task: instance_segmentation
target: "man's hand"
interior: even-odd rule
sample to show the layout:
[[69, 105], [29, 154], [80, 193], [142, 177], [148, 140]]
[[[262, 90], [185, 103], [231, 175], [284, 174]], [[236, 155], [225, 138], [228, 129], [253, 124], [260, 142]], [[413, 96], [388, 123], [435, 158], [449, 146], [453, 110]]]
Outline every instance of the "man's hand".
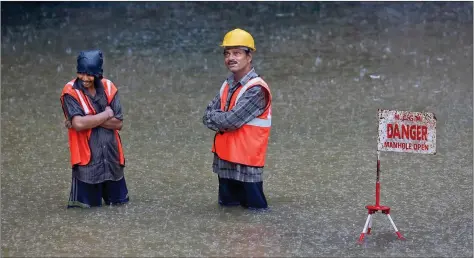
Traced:
[[114, 117], [114, 112], [111, 108], [110, 106], [107, 106], [104, 111], [108, 116], [109, 120], [110, 119]]
[[102, 127], [107, 129], [116, 130], [121, 130], [123, 123], [122, 121], [116, 118], [115, 117], [114, 112], [111, 108], [110, 106], [107, 106], [104, 111], [105, 112], [109, 115], [109, 116], [108, 120], [107, 120], [100, 125]]
[[72, 125], [71, 120], [70, 122], [67, 118], [64, 122], [65, 127], [68, 129], [72, 128]]

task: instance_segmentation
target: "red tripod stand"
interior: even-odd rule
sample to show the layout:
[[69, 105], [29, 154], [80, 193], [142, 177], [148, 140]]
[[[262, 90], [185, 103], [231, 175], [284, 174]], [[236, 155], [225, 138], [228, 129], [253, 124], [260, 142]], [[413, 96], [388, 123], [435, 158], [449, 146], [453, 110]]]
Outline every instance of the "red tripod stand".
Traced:
[[405, 239], [402, 235], [398, 230], [390, 215], [390, 207], [386, 206], [380, 206], [380, 180], [379, 182], [380, 175], [380, 153], [381, 152], [377, 151], [377, 166], [376, 189], [376, 205], [367, 205], [365, 209], [368, 209], [368, 216], [363, 229], [362, 233], [360, 234], [359, 241], [360, 245], [362, 243], [366, 234], [370, 234], [371, 231], [373, 215], [380, 210], [383, 214], [386, 214], [392, 225], [397, 235], [398, 239], [404, 240]]

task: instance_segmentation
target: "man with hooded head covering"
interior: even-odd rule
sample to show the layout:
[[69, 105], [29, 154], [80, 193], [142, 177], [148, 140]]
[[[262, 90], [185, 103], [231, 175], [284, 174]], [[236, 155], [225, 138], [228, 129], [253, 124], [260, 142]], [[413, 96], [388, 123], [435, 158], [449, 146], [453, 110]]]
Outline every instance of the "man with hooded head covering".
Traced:
[[68, 207], [87, 207], [102, 206], [102, 198], [106, 205], [125, 203], [129, 201], [128, 192], [124, 176], [125, 159], [123, 153], [121, 140], [118, 131], [122, 128], [123, 120], [122, 108], [116, 86], [109, 80], [103, 77], [103, 56], [101, 50], [93, 50], [89, 51], [82, 51], [77, 58], [77, 77], [66, 84], [63, 89], [60, 99], [66, 120], [65, 124], [68, 129], [68, 133], [72, 173], [72, 181]]
[[229, 206], [240, 205], [246, 208], [255, 209], [266, 209], [268, 205], [263, 190], [263, 171], [271, 125], [271, 104], [272, 100], [269, 86], [255, 71], [252, 64], [253, 53], [256, 49], [253, 37], [247, 31], [240, 29], [234, 29], [225, 35], [222, 44], [225, 64], [232, 74], [224, 81], [218, 93], [207, 107], [202, 122], [210, 129], [216, 132], [213, 143], [212, 150], [214, 154], [213, 172], [217, 174], [219, 183], [218, 198], [218, 203], [223, 206]]

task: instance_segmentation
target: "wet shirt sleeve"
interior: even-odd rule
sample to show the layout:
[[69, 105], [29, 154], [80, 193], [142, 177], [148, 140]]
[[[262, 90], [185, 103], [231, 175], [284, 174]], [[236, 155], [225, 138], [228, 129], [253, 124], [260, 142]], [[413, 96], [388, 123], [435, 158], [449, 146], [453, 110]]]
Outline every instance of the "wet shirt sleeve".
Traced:
[[208, 117], [210, 124], [215, 127], [222, 132], [235, 130], [241, 127], [250, 121], [263, 113], [266, 105], [265, 94], [264, 90], [259, 86], [255, 86], [244, 92], [244, 93], [239, 99], [234, 107], [230, 110], [226, 112], [219, 109], [211, 111]]
[[75, 116], [85, 116], [85, 113], [82, 108], [78, 101], [73, 97], [69, 95], [65, 95], [64, 98], [64, 103], [63, 108], [65, 111], [68, 118], [68, 120], [72, 121], [72, 118]]
[[218, 93], [214, 98], [208, 105], [206, 108], [205, 113], [203, 117], [203, 124], [206, 126], [210, 129], [215, 131], [219, 131], [219, 129], [211, 122], [210, 117], [212, 111], [220, 109], [220, 93]]
[[122, 108], [120, 101], [119, 93], [117, 92], [112, 100], [110, 104], [111, 109], [114, 111], [115, 118], [116, 118], [119, 120], [123, 121], [123, 117]]

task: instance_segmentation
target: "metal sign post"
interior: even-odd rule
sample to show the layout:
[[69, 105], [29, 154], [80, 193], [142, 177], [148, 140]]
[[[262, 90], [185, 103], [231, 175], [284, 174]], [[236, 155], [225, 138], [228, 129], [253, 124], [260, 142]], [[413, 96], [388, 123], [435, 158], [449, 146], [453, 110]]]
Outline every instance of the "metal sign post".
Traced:
[[379, 134], [378, 139], [376, 181], [375, 205], [367, 205], [368, 216], [361, 234], [359, 238], [359, 243], [363, 243], [365, 235], [371, 233], [372, 222], [373, 216], [376, 212], [380, 211], [387, 216], [396, 233], [398, 239], [404, 240], [405, 239], [399, 231], [390, 215], [390, 207], [380, 205], [380, 151], [387, 151], [404, 152], [428, 154], [436, 154], [436, 118], [433, 113], [408, 112], [404, 111], [384, 110], [378, 110], [379, 128], [378, 127]]

